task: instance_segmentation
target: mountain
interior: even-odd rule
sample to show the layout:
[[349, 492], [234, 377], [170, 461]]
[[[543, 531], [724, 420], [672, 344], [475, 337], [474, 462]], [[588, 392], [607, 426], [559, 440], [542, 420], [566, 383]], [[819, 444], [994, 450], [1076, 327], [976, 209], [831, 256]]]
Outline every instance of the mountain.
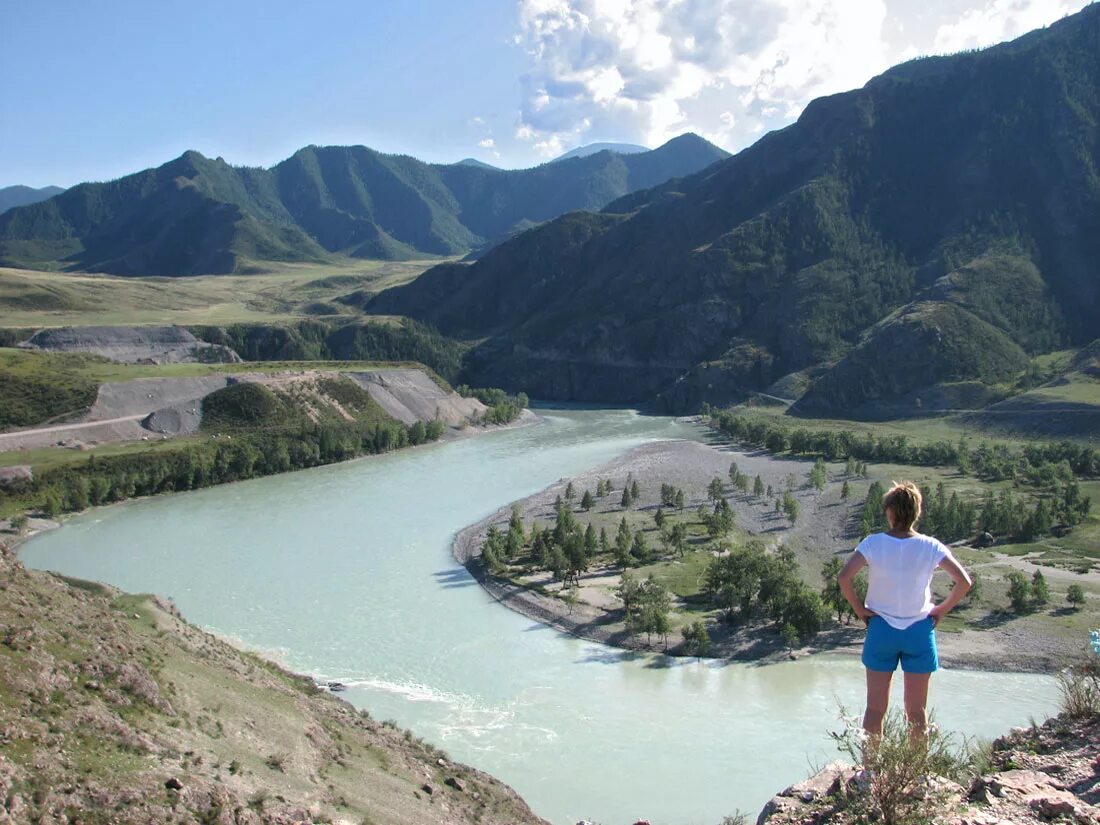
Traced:
[[9, 211], [0, 217], [0, 265], [96, 271], [125, 275], [182, 275], [246, 271], [252, 261], [323, 261], [333, 254], [386, 259], [459, 255], [575, 209], [599, 209], [621, 195], [699, 170], [726, 156], [726, 152], [689, 133], [649, 152], [627, 156], [607, 152], [524, 170], [505, 170], [467, 164], [434, 165], [406, 156], [382, 154], [364, 147], [307, 147], [270, 169], [241, 168], [190, 151], [165, 165], [106, 183], [80, 184], [44, 202]]
[[608, 151], [624, 155], [635, 154], [650, 151], [646, 146], [635, 144], [608, 142], [599, 142], [575, 148], [557, 157], [555, 161], [565, 160], [576, 157], [584, 157], [604, 151]]
[[47, 199], [65, 191], [62, 187], [50, 186], [35, 188], [19, 185], [0, 188], [0, 214], [15, 207], [36, 203]]
[[698, 174], [622, 197], [597, 214], [568, 214], [495, 248], [474, 265], [439, 265], [408, 285], [377, 295], [368, 311], [416, 316], [453, 335], [483, 342], [470, 354], [469, 383], [524, 389], [537, 398], [637, 402], [658, 399], [667, 410], [689, 410], [771, 388], [802, 395], [795, 412], [894, 415], [933, 407], [982, 405], [1002, 394], [1030, 355], [1082, 345], [1100, 336], [1100, 6], [1095, 5], [1044, 30], [980, 52], [917, 60], [893, 68], [857, 90], [812, 101], [797, 122]]
[[457, 162], [457, 165], [470, 166], [486, 169], [495, 169], [499, 168], [492, 165], [471, 157], [468, 157]]

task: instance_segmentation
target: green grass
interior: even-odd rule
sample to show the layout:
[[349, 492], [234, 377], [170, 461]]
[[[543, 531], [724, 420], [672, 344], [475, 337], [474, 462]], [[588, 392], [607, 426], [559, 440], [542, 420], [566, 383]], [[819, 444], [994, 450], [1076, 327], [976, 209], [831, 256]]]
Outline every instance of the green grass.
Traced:
[[255, 264], [263, 270], [250, 275], [213, 275], [178, 278], [155, 277], [134, 278], [0, 268], [0, 313], [5, 327], [32, 328], [78, 325], [151, 325], [156, 324], [207, 325], [290, 320], [335, 313], [358, 315], [357, 311], [333, 300], [356, 290], [378, 291], [413, 280], [436, 261], [389, 262], [342, 259], [330, 264]]
[[97, 381], [87, 373], [87, 366], [103, 360], [85, 356], [74, 359], [50, 354], [41, 354], [36, 357], [27, 357], [18, 350], [0, 350], [0, 430], [11, 427], [28, 426], [74, 414], [91, 406], [96, 401]]

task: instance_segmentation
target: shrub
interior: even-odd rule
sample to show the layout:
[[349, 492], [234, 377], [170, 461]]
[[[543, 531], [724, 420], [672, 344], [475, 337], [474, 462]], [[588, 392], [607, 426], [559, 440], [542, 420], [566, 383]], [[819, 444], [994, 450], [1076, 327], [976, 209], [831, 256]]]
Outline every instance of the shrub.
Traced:
[[1090, 635], [1089, 651], [1084, 654], [1077, 663], [1063, 671], [1059, 676], [1059, 684], [1061, 695], [1061, 709], [1064, 714], [1073, 718], [1089, 718], [1100, 714], [1100, 632], [1092, 631]]
[[935, 778], [965, 779], [971, 768], [966, 749], [956, 747], [953, 738], [930, 723], [925, 737], [913, 737], [904, 715], [893, 709], [884, 719], [882, 736], [873, 739], [867, 736], [858, 718], [848, 716], [841, 707], [841, 718], [845, 724], [844, 731], [830, 733], [838, 748], [863, 769], [855, 782], [857, 791], [850, 799], [847, 812], [854, 815], [851, 821], [874, 821], [889, 825], [922, 825], [936, 820], [946, 806], [946, 792], [936, 787]]

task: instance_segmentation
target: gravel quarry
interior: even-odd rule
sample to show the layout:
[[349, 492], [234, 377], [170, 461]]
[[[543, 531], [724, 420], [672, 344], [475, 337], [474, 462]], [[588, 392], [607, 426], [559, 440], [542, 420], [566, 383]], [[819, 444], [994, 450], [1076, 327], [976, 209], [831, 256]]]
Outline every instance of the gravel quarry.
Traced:
[[98, 355], [123, 363], [153, 364], [188, 363], [242, 363], [240, 356], [229, 347], [200, 341], [185, 328], [177, 326], [141, 327], [90, 326], [86, 327], [65, 327], [40, 331], [18, 346], [25, 349], [52, 352], [80, 352]]
[[87, 414], [75, 422], [0, 434], [0, 452], [55, 446], [83, 449], [106, 443], [190, 435], [198, 432], [201, 425], [202, 400], [209, 394], [237, 382], [253, 382], [272, 386], [293, 383], [307, 383], [329, 374], [345, 376], [362, 385], [389, 415], [406, 424], [438, 418], [451, 427], [461, 427], [486, 410], [481, 402], [444, 390], [424, 371], [413, 368], [330, 373], [314, 370], [255, 373], [213, 374], [208, 376], [147, 378], [101, 384], [95, 402]]

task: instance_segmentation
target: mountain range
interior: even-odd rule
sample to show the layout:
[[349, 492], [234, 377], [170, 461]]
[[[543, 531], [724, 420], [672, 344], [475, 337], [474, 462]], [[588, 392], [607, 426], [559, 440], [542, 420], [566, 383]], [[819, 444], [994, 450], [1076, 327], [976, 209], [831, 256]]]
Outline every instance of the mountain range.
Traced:
[[754, 391], [796, 400], [795, 413], [900, 416], [918, 410], [981, 407], [1003, 396], [1036, 354], [1083, 346], [1100, 334], [1100, 6], [1093, 5], [1057, 24], [983, 51], [914, 60], [889, 70], [860, 89], [814, 100], [795, 123], [694, 175], [621, 197], [597, 213], [570, 213], [496, 247], [475, 264], [440, 264], [410, 284], [376, 295], [367, 311], [408, 315], [435, 325], [446, 334], [480, 342], [470, 356], [468, 382], [524, 390], [539, 398], [639, 403], [657, 399], [666, 410], [686, 410], [739, 399]]
[[65, 191], [62, 187], [50, 186], [36, 188], [20, 185], [7, 186], [0, 189], [0, 214], [16, 207], [36, 203], [47, 199]]
[[694, 134], [685, 134], [652, 151], [629, 155], [606, 151], [523, 170], [503, 170], [468, 162], [446, 165], [428, 164], [408, 156], [383, 154], [364, 147], [306, 147], [270, 169], [239, 167], [189, 151], [169, 163], [109, 182], [81, 184], [43, 202], [11, 210], [0, 216], [0, 265], [30, 268], [54, 268], [131, 275], [182, 275], [246, 271], [252, 261], [325, 261], [335, 254], [366, 258], [391, 259], [460, 255], [572, 210], [600, 208], [624, 194], [700, 170], [728, 154]]
[[609, 151], [625, 155], [635, 154], [650, 151], [647, 147], [637, 144], [609, 142], [600, 142], [577, 147], [558, 156], [555, 160], [565, 160], [576, 157], [584, 157], [604, 151]]

